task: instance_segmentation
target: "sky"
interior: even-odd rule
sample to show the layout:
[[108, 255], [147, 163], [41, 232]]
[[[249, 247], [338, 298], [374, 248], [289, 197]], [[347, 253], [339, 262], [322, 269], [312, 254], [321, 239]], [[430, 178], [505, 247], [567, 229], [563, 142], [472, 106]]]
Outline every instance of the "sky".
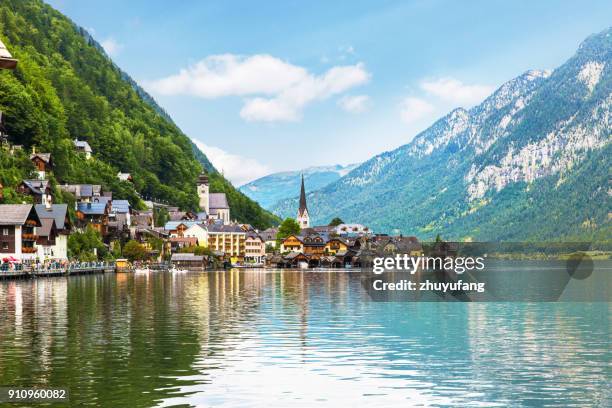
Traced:
[[502, 84], [530, 69], [553, 69], [571, 57], [583, 39], [611, 25], [612, 5], [611, 1], [386, 1], [255, 1], [68, 0], [50, 0], [50, 4], [90, 32], [116, 63], [146, 89], [232, 182], [237, 186], [276, 171], [297, 170], [311, 166], [356, 163], [405, 144], [453, 108], [474, 106]]

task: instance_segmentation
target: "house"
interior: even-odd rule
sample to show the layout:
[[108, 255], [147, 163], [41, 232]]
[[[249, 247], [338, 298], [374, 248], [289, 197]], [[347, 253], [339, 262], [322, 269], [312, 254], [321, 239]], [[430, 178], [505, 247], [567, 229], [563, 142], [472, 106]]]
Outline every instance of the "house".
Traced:
[[51, 187], [49, 180], [29, 179], [27, 180], [23, 180], [21, 184], [17, 187], [17, 191], [22, 194], [32, 196], [35, 204], [51, 204], [53, 200], [52, 194]]
[[183, 236], [189, 238], [194, 238], [198, 241], [196, 245], [208, 247], [209, 239], [208, 228], [205, 224], [195, 223], [189, 227], [183, 232]]
[[131, 182], [133, 181], [133, 179], [130, 173], [128, 173], [118, 172], [117, 176], [120, 181], [124, 181]]
[[325, 245], [324, 252], [329, 255], [335, 255], [340, 252], [346, 251], [350, 248], [348, 242], [341, 238], [330, 238]]
[[197, 215], [195, 213], [187, 211], [187, 212], [180, 211], [176, 210], [177, 211], [170, 211], [168, 212], [169, 220], [172, 221], [193, 221], [197, 219]]
[[11, 54], [6, 47], [2, 41], [0, 41], [0, 68], [5, 69], [15, 69], [17, 64], [18, 60], [13, 58]]
[[41, 222], [32, 204], [5, 204], [0, 206], [0, 260], [5, 258], [12, 257], [27, 263], [33, 262], [37, 256], [36, 240], [37, 241], [36, 229], [42, 226]]
[[201, 269], [205, 268], [207, 263], [205, 257], [201, 255], [196, 255], [192, 253], [176, 253], [172, 255], [171, 260], [172, 264], [177, 267], [188, 268], [194, 268]]
[[245, 253], [245, 244], [246, 234], [239, 226], [233, 225], [227, 225], [214, 223], [208, 226], [208, 246], [214, 251], [222, 251], [227, 258], [231, 259], [232, 263], [243, 261]]
[[361, 224], [341, 224], [335, 227], [335, 234], [343, 236], [358, 236], [371, 234], [370, 228]]
[[199, 246], [197, 238], [191, 237], [170, 237], [169, 239], [171, 251], [174, 252], [186, 247]]
[[291, 252], [297, 252], [304, 253], [304, 246], [303, 237], [298, 235], [290, 235], [283, 240], [281, 244], [280, 253]]
[[278, 228], [268, 228], [259, 234], [265, 242], [266, 246], [270, 245], [271, 247], [276, 248], [276, 239], [278, 231]]
[[102, 197], [102, 190], [101, 185], [83, 184], [65, 184], [59, 186], [62, 191], [70, 193], [76, 198], [77, 202], [94, 202], [95, 197]]
[[322, 255], [323, 257], [327, 239], [327, 237], [321, 234], [309, 234], [303, 238], [303, 253], [311, 258], [319, 259]]
[[85, 154], [86, 159], [90, 159], [91, 158], [92, 150], [90, 146], [87, 141], [80, 141], [76, 139], [73, 142], [75, 146], [77, 151]]
[[50, 153], [36, 153], [34, 148], [32, 153], [30, 159], [34, 165], [38, 174], [38, 179], [45, 179], [48, 172], [52, 171], [53, 165], [52, 159]]
[[244, 258], [245, 262], [259, 263], [263, 263], [265, 261], [266, 253], [266, 246], [265, 242], [259, 235], [252, 233], [247, 233], [245, 241], [245, 249]]
[[76, 213], [79, 226], [84, 227], [90, 225], [98, 231], [103, 237], [106, 236], [107, 232], [109, 216], [109, 203], [100, 203], [82, 202], [77, 204], [77, 209]]
[[112, 200], [110, 197], [102, 196], [94, 199], [94, 203], [104, 203], [109, 205], [109, 210], [108, 233], [119, 239], [127, 238], [129, 234], [128, 232], [131, 225], [131, 218], [130, 205], [128, 200]]
[[110, 211], [111, 215], [114, 215], [116, 221], [121, 225], [127, 227], [131, 226], [131, 208], [130, 204], [128, 200], [111, 200], [111, 207]]
[[164, 228], [168, 233], [172, 237], [183, 237], [186, 230], [193, 225], [199, 223], [196, 221], [169, 221], [165, 224]]
[[71, 227], [67, 209], [67, 204], [59, 204], [47, 205], [39, 204], [34, 207], [42, 225], [37, 233], [38, 237], [37, 243], [39, 259], [44, 260], [44, 259], [65, 260], [68, 258], [67, 250], [68, 246], [68, 238], [70, 233]]

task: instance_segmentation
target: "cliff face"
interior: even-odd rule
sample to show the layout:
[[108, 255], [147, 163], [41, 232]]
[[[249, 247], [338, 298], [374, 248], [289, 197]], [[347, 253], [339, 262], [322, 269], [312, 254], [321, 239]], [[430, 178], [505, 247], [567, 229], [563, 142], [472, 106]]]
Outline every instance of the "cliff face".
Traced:
[[[370, 225], [376, 230], [389, 232], [397, 228], [405, 232], [431, 237], [439, 233], [449, 237], [483, 239], [599, 239], [609, 237], [612, 189], [609, 182], [612, 97], [612, 28], [586, 39], [573, 57], [555, 71], [530, 71], [506, 83], [479, 105], [469, 110], [456, 109], [416, 136], [412, 142], [393, 151], [376, 156], [334, 183], [310, 195], [309, 208], [317, 223], [325, 223], [334, 216]], [[282, 215], [294, 213], [296, 203], [288, 200], [278, 204], [273, 210]]]

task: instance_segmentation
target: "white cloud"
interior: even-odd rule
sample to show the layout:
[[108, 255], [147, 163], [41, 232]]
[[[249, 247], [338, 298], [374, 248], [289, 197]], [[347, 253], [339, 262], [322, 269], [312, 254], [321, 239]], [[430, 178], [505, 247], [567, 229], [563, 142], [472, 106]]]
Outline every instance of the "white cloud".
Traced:
[[365, 95], [358, 95], [354, 96], [346, 96], [342, 98], [338, 101], [338, 105], [347, 112], [355, 114], [363, 112], [367, 110], [369, 102], [369, 96]]
[[402, 119], [406, 123], [412, 123], [434, 112], [436, 108], [431, 104], [423, 99], [415, 97], [406, 97], [400, 104], [400, 115]]
[[479, 84], [469, 85], [465, 84], [459, 80], [449, 77], [445, 77], [434, 80], [427, 80], [420, 83], [421, 88], [428, 93], [439, 98], [444, 101], [465, 105], [472, 105], [482, 101], [486, 97], [493, 91], [493, 87], [486, 85], [477, 85]]
[[117, 42], [114, 38], [110, 37], [101, 42], [101, 45], [105, 51], [109, 56], [115, 56], [119, 54], [123, 47], [123, 45]]
[[240, 56], [228, 54], [210, 56], [175, 75], [149, 82], [145, 85], [153, 92], [166, 95], [191, 95], [209, 99], [227, 96], [246, 96], [245, 103], [239, 115], [244, 119], [251, 121], [292, 121], [299, 120], [303, 109], [312, 102], [325, 99], [367, 82], [371, 77], [361, 63], [344, 66], [334, 66], [321, 75], [310, 74], [305, 68], [291, 64], [269, 55]]
[[209, 146], [192, 138], [196, 145], [208, 158], [215, 167], [219, 171], [236, 186], [240, 186], [248, 182], [264, 176], [270, 174], [271, 170], [265, 165], [260, 163], [256, 160], [227, 152], [217, 147]]

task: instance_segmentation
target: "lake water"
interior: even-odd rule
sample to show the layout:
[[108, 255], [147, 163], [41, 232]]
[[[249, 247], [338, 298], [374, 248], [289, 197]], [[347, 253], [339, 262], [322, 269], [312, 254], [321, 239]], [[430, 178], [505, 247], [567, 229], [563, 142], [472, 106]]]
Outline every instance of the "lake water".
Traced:
[[142, 275], [115, 274], [0, 282], [0, 386], [69, 387], [71, 406], [145, 407], [154, 406], [305, 406], [381, 406], [528, 406], [591, 407], [610, 406], [611, 360], [610, 303], [408, 303], [371, 301], [360, 283], [360, 273], [262, 270], [236, 270], [221, 272], [173, 274], [160, 272]]

